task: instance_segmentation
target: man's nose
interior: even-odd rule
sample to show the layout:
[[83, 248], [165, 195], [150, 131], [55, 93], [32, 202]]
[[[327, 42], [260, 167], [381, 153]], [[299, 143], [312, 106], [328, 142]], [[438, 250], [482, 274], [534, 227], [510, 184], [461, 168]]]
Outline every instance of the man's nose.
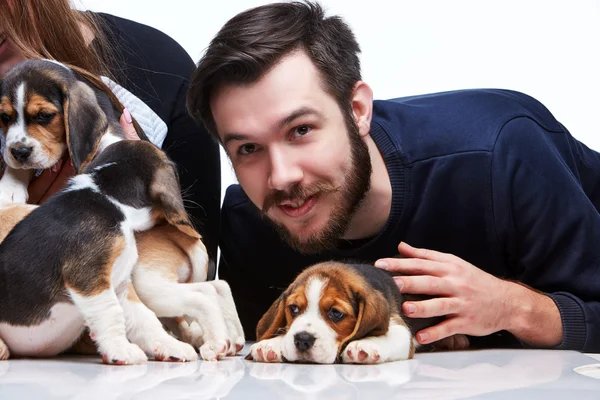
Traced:
[[286, 191], [291, 186], [301, 181], [303, 177], [303, 172], [296, 160], [296, 159], [283, 149], [274, 148], [276, 149], [270, 149], [270, 156], [271, 168], [268, 183], [269, 189], [273, 190]]

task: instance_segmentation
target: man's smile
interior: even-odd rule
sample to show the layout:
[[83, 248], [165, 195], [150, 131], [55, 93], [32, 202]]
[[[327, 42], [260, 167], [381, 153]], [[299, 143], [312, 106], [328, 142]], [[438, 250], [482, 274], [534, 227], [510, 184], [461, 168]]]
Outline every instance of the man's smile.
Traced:
[[301, 199], [292, 199], [281, 202], [278, 206], [280, 210], [290, 217], [295, 218], [300, 218], [306, 216], [314, 207], [316, 203], [318, 197], [317, 193], [307, 198]]

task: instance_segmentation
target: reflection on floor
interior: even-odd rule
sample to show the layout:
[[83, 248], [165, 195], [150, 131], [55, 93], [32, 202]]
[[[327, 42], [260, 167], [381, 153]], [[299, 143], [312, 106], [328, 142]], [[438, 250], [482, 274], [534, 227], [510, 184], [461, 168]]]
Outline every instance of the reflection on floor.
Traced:
[[418, 354], [414, 360], [371, 366], [336, 365], [265, 364], [250, 362], [236, 357], [217, 362], [172, 363], [150, 362], [144, 365], [130, 366], [105, 366], [95, 357], [66, 357], [49, 360], [12, 360], [0, 362], [0, 399], [100, 399], [104, 400], [143, 399], [207, 399], [216, 398], [253, 399], [322, 399], [463, 399], [467, 398], [556, 399], [575, 398], [596, 400], [600, 398], [600, 379], [595, 379], [572, 372], [575, 367], [599, 362], [583, 354], [565, 351], [509, 350], [480, 351], [428, 354]]

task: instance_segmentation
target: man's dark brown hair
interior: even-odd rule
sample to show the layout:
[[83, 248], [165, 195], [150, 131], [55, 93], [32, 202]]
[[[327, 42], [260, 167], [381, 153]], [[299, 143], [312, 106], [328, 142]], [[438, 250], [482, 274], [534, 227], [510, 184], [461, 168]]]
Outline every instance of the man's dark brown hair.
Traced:
[[226, 23], [213, 39], [192, 76], [187, 98], [187, 107], [190, 114], [203, 122], [210, 133], [218, 138], [215, 123], [210, 106], [210, 100], [214, 91], [226, 85], [250, 84], [257, 81], [285, 56], [296, 50], [302, 50], [309, 56], [321, 75], [325, 91], [335, 98], [346, 118], [352, 115], [351, 104], [352, 91], [355, 83], [361, 79], [359, 58], [360, 48], [349, 26], [339, 16], [326, 17], [320, 4], [308, 2], [290, 2], [270, 4], [250, 9], [235, 16]]

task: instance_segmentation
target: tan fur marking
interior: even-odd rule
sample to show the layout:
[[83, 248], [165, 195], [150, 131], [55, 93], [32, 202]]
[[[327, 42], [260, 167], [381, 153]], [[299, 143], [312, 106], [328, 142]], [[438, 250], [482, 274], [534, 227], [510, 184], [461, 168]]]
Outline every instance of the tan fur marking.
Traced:
[[32, 212], [35, 207], [31, 206], [21, 205], [16, 205], [9, 208], [0, 209], [0, 242], [4, 240], [11, 230], [22, 220], [28, 215]]
[[191, 268], [185, 281], [181, 282], [179, 280], [178, 268], [183, 265], [187, 265], [191, 267], [190, 262], [184, 249], [193, 246], [196, 241], [188, 236], [181, 233], [177, 228], [170, 225], [157, 226], [150, 230], [136, 233], [136, 241], [139, 255], [138, 264], [149, 266], [153, 271], [157, 271], [170, 281], [181, 283], [191, 282], [192, 275]]
[[26, 107], [26, 113], [32, 117], [37, 115], [41, 111], [52, 113], [59, 113], [59, 109], [52, 103], [47, 100], [43, 97], [37, 94], [32, 94], [30, 97]]
[[[3, 96], [0, 100], [0, 112], [8, 115], [12, 117], [14, 116], [15, 111], [13, 106], [10, 100], [7, 96]], [[0, 119], [0, 125], [4, 130], [6, 127], [6, 125]]]
[[52, 103], [41, 96], [36, 94], [32, 94], [26, 106], [26, 112], [30, 117], [35, 119], [39, 112], [43, 112], [54, 115], [47, 125], [37, 123], [29, 124], [27, 131], [29, 136], [38, 141], [42, 145], [42, 150], [50, 160], [57, 162], [63, 154], [66, 138], [66, 133], [63, 115], [61, 114], [59, 109]]
[[126, 298], [130, 301], [136, 303], [142, 303], [138, 296], [132, 283], [129, 283], [128, 285], [128, 289]]
[[[112, 246], [109, 251], [102, 249], [99, 251], [105, 251], [108, 255], [105, 265], [102, 266], [102, 273], [98, 273], [98, 270], [88, 271], [89, 265], [83, 265], [75, 260], [65, 263], [63, 270], [68, 277], [75, 278], [70, 280], [65, 277], [65, 286], [74, 291], [80, 295], [90, 297], [101, 293], [110, 288], [111, 284], [111, 278], [112, 268], [117, 259], [123, 252], [126, 246], [125, 239], [121, 236], [115, 236], [113, 240]], [[103, 243], [99, 243], [98, 246], [103, 246]]]
[[[355, 327], [357, 320], [353, 305], [348, 297], [348, 293], [339, 285], [346, 285], [347, 281], [346, 280], [335, 282], [330, 281], [328, 285], [325, 288], [320, 303], [320, 309], [322, 318], [330, 325], [333, 330], [337, 332], [337, 341], [340, 342], [351, 334]], [[328, 318], [328, 313], [331, 308], [336, 308], [347, 316], [340, 321], [335, 323]]]

